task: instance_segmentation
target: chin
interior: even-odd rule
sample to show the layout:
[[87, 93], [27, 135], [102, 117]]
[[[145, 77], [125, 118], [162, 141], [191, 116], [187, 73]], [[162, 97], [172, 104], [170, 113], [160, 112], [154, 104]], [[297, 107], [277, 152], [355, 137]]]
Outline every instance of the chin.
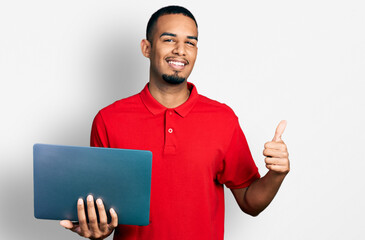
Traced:
[[162, 77], [162, 79], [166, 82], [170, 84], [177, 85], [181, 84], [186, 81], [186, 78], [178, 76], [177, 74], [169, 75], [167, 74], [163, 74]]

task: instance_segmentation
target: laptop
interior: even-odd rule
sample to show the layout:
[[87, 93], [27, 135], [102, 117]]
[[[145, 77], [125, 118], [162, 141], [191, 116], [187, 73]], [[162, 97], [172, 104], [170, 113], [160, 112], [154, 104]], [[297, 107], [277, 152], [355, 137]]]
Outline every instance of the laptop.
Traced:
[[110, 222], [109, 209], [112, 207], [118, 213], [118, 224], [138, 225], [144, 226], [149, 224], [150, 195], [151, 189], [152, 154], [151, 151], [92, 147], [66, 146], [62, 145], [36, 144], [33, 146], [34, 200], [34, 217], [40, 219], [67, 220], [78, 221], [77, 212], [77, 200], [82, 197], [86, 204], [86, 198], [89, 194], [93, 195], [94, 199], [101, 198], [103, 202]]

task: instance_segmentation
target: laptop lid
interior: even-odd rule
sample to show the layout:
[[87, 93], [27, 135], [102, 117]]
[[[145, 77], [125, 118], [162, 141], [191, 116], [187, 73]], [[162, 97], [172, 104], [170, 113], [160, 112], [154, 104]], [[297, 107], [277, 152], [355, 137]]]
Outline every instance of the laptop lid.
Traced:
[[69, 146], [42, 144], [35, 144], [33, 147], [34, 193], [34, 217], [41, 219], [67, 220], [77, 221], [77, 201], [80, 197], [84, 199], [90, 194], [94, 195], [94, 199], [101, 198], [105, 206], [109, 220], [110, 220], [109, 208], [113, 207], [118, 215], [118, 220], [119, 224], [137, 225], [149, 225], [149, 217], [152, 162], [152, 155], [151, 151], [105, 148]]

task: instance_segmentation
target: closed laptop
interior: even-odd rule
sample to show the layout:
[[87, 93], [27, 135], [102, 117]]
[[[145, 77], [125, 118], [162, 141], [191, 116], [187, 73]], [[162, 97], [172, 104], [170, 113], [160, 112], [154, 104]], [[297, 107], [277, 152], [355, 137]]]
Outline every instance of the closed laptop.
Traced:
[[[150, 196], [151, 186], [152, 156], [151, 151], [105, 148], [69, 146], [42, 144], [36, 144], [33, 146], [34, 180], [34, 214], [36, 218], [60, 220], [67, 219], [73, 221], [77, 221], [77, 200], [81, 198], [85, 199], [87, 195], [92, 194], [94, 199], [101, 198], [103, 201], [106, 209], [113, 207], [117, 213], [119, 224], [138, 225], [149, 225]], [[109, 211], [107, 211], [108, 218], [110, 219]]]

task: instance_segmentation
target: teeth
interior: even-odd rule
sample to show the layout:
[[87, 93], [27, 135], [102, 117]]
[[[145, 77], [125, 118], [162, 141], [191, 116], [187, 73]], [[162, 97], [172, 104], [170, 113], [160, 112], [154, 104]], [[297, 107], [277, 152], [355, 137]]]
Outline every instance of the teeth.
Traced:
[[185, 64], [181, 62], [171, 61], [170, 61], [167, 63], [176, 65], [180, 66], [184, 66]]

